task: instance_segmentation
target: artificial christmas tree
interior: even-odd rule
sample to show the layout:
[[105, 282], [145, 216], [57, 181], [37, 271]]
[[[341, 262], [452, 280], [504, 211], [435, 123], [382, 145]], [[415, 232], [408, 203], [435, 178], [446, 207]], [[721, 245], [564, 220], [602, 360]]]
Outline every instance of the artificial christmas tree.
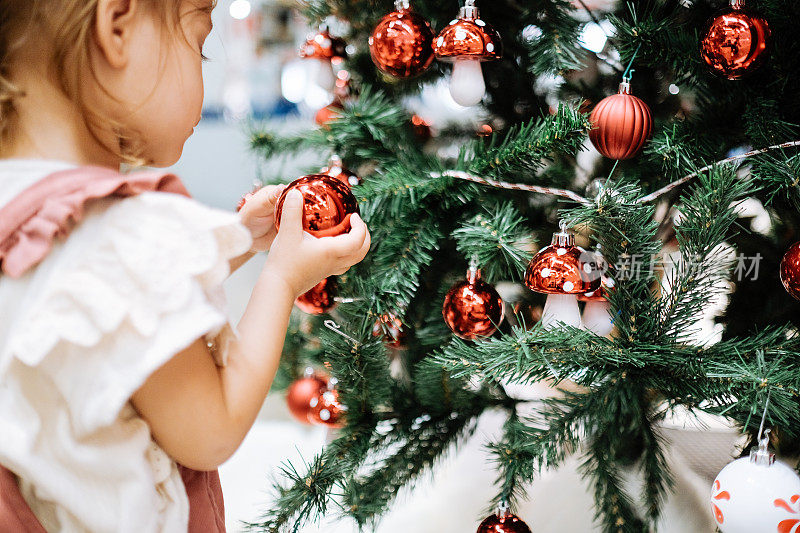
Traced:
[[[296, 376], [308, 365], [323, 366], [338, 380], [336, 400], [346, 407], [333, 441], [303, 468], [287, 468], [273, 507], [251, 529], [281, 532], [337, 508], [369, 529], [387, 509], [398, 492], [470, 436], [480, 414], [495, 408], [507, 412], [503, 437], [491, 445], [498, 481], [494, 506], [515, 504], [542, 469], [558, 467], [569, 454], [580, 454], [595, 497], [597, 527], [604, 531], [649, 532], [659, 517], [672, 480], [658, 425], [678, 409], [726, 416], [753, 439], [763, 411], [777, 450], [791, 456], [800, 438], [800, 306], [781, 287], [778, 264], [800, 228], [800, 156], [800, 35], [794, 29], [800, 6], [789, 0], [751, 2], [769, 24], [771, 53], [735, 83], [708, 71], [700, 34], [723, 2], [663, 0], [625, 4], [559, 0], [468, 2], [503, 38], [503, 57], [481, 65], [485, 81], [484, 114], [467, 124], [435, 124], [439, 137], [419, 136], [403, 99], [450, 75], [443, 62], [430, 63], [434, 49], [424, 23], [439, 31], [451, 24], [457, 2], [413, 2], [415, 26], [395, 43], [408, 59], [390, 68], [391, 33], [372, 34], [377, 26], [404, 21], [408, 5], [387, 0], [310, 0], [304, 10], [314, 26], [331, 16], [349, 25], [345, 40], [356, 49], [345, 62], [354, 96], [328, 126], [285, 137], [255, 130], [251, 146], [266, 159], [310, 147], [320, 154], [319, 166], [336, 153], [363, 181], [352, 189], [372, 233], [373, 248], [365, 261], [338, 279], [338, 293], [344, 299], [335, 311], [341, 332], [306, 316], [301, 337], [289, 336], [281, 376]], [[556, 296], [569, 298], [574, 320], [550, 319], [530, 324], [526, 310], [543, 304], [545, 296], [530, 292], [506, 304], [512, 310], [491, 338], [464, 340], [453, 334], [441, 315], [444, 297], [474, 257], [487, 284], [509, 281], [521, 284], [535, 251], [546, 246], [560, 221], [566, 225], [547, 254], [555, 265], [568, 254], [574, 280]], [[622, 78], [646, 107], [604, 128], [630, 126], [630, 132], [604, 131], [628, 139], [622, 151], [588, 152], [598, 132], [589, 114], [596, 104], [616, 92]], [[601, 277], [614, 332], [607, 338], [581, 328], [574, 286], [597, 290]], [[700, 314], [722, 293], [730, 299], [718, 321], [726, 328], [717, 338], [698, 338], [694, 330]], [[542, 379], [569, 390], [532, 405], [510, 390]], [[742, 206], [745, 200], [770, 214], [771, 226], [756, 231]], [[601, 272], [579, 251], [600, 244], [607, 267]], [[627, 491], [622, 475], [634, 469], [642, 478], [641, 494]], [[405, 376], [389, 370], [396, 358], [402, 359]], [[602, 43], [587, 42], [588, 30], [600, 31]], [[553, 273], [539, 268], [532, 273], [544, 280]], [[387, 12], [397, 20], [380, 22]]]

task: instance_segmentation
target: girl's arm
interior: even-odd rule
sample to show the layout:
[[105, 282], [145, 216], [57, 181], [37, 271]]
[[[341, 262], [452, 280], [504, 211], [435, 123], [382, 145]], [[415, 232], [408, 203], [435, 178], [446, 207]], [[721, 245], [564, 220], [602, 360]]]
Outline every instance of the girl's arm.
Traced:
[[280, 231], [252, 293], [248, 306], [238, 326], [239, 339], [229, 347], [228, 366], [223, 368], [216, 367], [206, 345], [201, 339], [177, 355], [152, 375], [131, 399], [135, 408], [149, 424], [154, 439], [175, 461], [195, 470], [213, 470], [229, 458], [239, 446], [252, 426], [268, 392], [277, 370], [294, 299], [326, 276], [344, 273], [350, 266], [362, 260], [370, 246], [369, 232], [359, 217], [353, 216], [351, 233], [338, 237], [317, 239], [301, 230], [302, 197], [294, 192], [286, 199]]

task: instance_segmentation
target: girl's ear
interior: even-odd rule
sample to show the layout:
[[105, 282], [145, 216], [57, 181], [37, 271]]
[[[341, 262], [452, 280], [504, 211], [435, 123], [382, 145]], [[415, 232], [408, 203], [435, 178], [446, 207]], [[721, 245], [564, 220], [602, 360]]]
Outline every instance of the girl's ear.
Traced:
[[128, 45], [136, 19], [136, 14], [138, 6], [138, 0], [99, 0], [97, 10], [94, 31], [97, 46], [109, 64], [113, 68], [123, 68], [128, 65], [130, 51]]

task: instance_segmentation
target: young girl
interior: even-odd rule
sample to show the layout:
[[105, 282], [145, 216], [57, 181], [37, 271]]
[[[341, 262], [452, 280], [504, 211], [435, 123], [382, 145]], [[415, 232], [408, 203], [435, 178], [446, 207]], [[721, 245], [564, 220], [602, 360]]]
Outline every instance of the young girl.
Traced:
[[[280, 188], [265, 188], [249, 198], [239, 216], [208, 208], [190, 200], [176, 177], [162, 174], [117, 174], [121, 164], [172, 165], [200, 118], [203, 95], [201, 72], [202, 46], [211, 29], [212, 0], [0, 0], [0, 319], [0, 473], [0, 531], [11, 527], [57, 531], [133, 532], [221, 530], [214, 472], [237, 449], [255, 420], [275, 374], [293, 301], [328, 275], [341, 274], [365, 257], [370, 245], [368, 229], [356, 215], [348, 235], [317, 239], [302, 230], [302, 198], [297, 192], [288, 195], [277, 235], [272, 214]], [[220, 284], [238, 265], [269, 247], [268, 257], [236, 333], [226, 322]], [[211, 510], [194, 506], [193, 494], [202, 496]]]

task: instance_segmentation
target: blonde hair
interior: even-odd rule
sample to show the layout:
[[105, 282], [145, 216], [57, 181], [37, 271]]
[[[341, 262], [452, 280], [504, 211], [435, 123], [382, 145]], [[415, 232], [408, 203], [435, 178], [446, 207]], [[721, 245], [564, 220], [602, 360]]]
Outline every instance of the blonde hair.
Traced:
[[[122, 125], [103, 116], [86, 100], [81, 81], [81, 73], [88, 71], [97, 80], [91, 68], [89, 53], [93, 27], [96, 17], [99, 0], [0, 0], [0, 154], [6, 153], [12, 145], [18, 117], [15, 101], [24, 96], [24, 88], [18, 87], [11, 78], [11, 66], [18, 52], [25, 46], [29, 37], [46, 39], [51, 43], [50, 66], [55, 74], [61, 90], [69, 99], [78, 105], [87, 126], [97, 140], [97, 129], [111, 127], [120, 140], [120, 146], [106, 147], [109, 151], [118, 155], [128, 164], [141, 164], [134, 139], [136, 133], [123, 131]], [[179, 18], [180, 0], [141, 0], [140, 10], [146, 6], [158, 9], [166, 29], [175, 25]]]

